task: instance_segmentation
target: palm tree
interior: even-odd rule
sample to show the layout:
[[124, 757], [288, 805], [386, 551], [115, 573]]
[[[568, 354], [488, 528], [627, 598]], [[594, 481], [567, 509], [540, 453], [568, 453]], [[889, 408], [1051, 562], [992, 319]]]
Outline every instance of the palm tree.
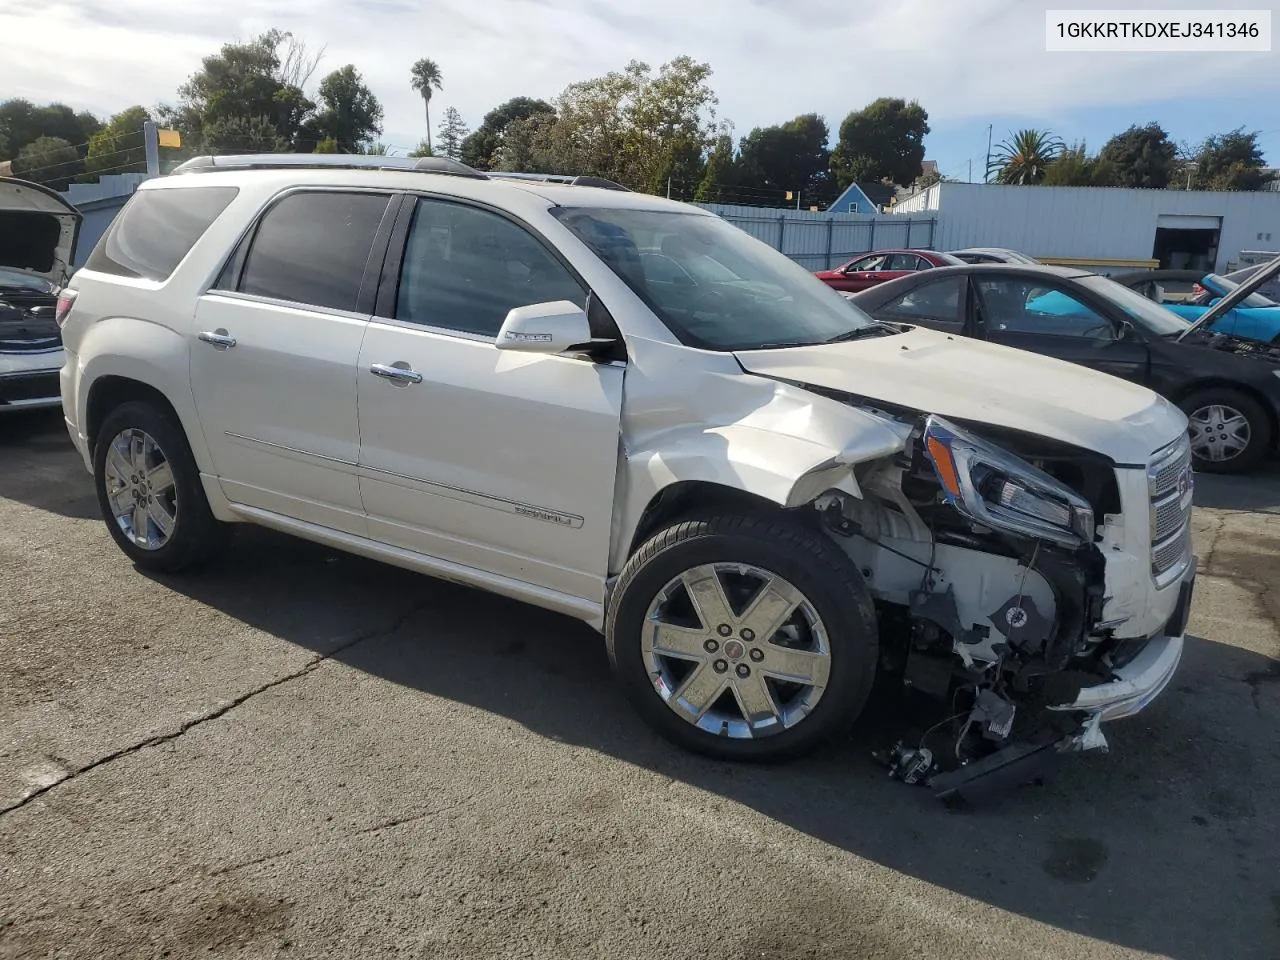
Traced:
[[411, 69], [411, 87], [422, 96], [426, 110], [428, 151], [431, 143], [430, 136], [431, 127], [429, 107], [433, 89], [439, 90], [442, 86], [442, 76], [439, 66], [432, 60], [424, 58], [414, 63]]
[[999, 144], [992, 158], [988, 172], [996, 170], [996, 182], [1003, 184], [1028, 185], [1042, 182], [1050, 164], [1061, 156], [1067, 149], [1063, 140], [1047, 130], [1023, 129]]

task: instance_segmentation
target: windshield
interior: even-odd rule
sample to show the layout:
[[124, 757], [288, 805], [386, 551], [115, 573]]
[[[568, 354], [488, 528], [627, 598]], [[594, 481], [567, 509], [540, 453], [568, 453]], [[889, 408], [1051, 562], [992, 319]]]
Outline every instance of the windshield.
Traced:
[[50, 292], [51, 284], [44, 278], [17, 271], [0, 268], [0, 286], [13, 288], [18, 287], [45, 292]]
[[1110, 279], [1099, 275], [1091, 275], [1078, 279], [1079, 283], [1111, 301], [1131, 317], [1136, 324], [1156, 335], [1165, 336], [1184, 333], [1190, 325], [1187, 321], [1141, 294]]
[[747, 350], [775, 346], [814, 344], [840, 338], [860, 329], [873, 329], [878, 325], [863, 311], [787, 257], [720, 218], [695, 212], [559, 207], [550, 211], [598, 255], [686, 345], [720, 351]]
[[[1214, 298], [1223, 297], [1241, 285], [1220, 275], [1208, 274], [1201, 282], [1211, 293]], [[1275, 302], [1260, 294], [1255, 293], [1250, 295], [1236, 305], [1237, 307], [1256, 308], [1268, 308], [1278, 306]]]

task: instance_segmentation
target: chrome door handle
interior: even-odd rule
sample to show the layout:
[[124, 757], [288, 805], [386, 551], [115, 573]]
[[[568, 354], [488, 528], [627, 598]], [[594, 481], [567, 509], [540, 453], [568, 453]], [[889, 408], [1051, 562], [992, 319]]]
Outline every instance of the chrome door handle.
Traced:
[[225, 331], [215, 331], [213, 332], [202, 332], [198, 335], [198, 339], [202, 341], [210, 344], [220, 349], [228, 349], [235, 346], [237, 342], [235, 338], [226, 334]]
[[379, 377], [396, 382], [417, 384], [422, 382], [423, 375], [410, 369], [381, 364], [372, 364], [369, 371]]

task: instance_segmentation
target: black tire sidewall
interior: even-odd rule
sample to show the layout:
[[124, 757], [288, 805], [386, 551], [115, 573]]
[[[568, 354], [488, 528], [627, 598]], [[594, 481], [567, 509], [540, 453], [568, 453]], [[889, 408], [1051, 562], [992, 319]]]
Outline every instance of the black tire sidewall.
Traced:
[[[93, 457], [95, 487], [103, 518], [112, 537], [123, 552], [135, 563], [142, 567], [159, 571], [177, 571], [206, 558], [215, 547], [221, 525], [212, 517], [195, 462], [183, 430], [172, 418], [151, 404], [141, 401], [129, 401], [112, 410], [106, 417], [97, 433]], [[155, 550], [145, 550], [130, 541], [116, 522], [106, 493], [105, 466], [110, 443], [123, 431], [132, 428], [142, 429], [154, 439], [172, 470], [177, 497], [174, 529], [167, 544]]]
[[[875, 677], [878, 649], [875, 613], [870, 594], [855, 566], [832, 544], [826, 544], [824, 554], [816, 554], [798, 538], [826, 538], [793, 522], [764, 520], [735, 532], [724, 531], [725, 523], [690, 521], [668, 528], [639, 550], [620, 578], [607, 621], [606, 638], [609, 656], [617, 679], [641, 716], [666, 738], [690, 750], [721, 759], [771, 761], [801, 756], [849, 729], [865, 705]], [[830, 646], [831, 666], [827, 687], [812, 713], [790, 729], [758, 739], [732, 739], [707, 733], [679, 717], [654, 690], [641, 651], [641, 634], [648, 607], [659, 591], [677, 575], [695, 566], [719, 562], [745, 562], [785, 578], [813, 604], [826, 629]], [[649, 546], [662, 539], [669, 541], [655, 552]], [[780, 524], [790, 536], [776, 536]]]
[[1229, 474], [1246, 472], [1256, 467], [1266, 458], [1272, 443], [1271, 424], [1264, 408], [1253, 397], [1230, 388], [1208, 388], [1194, 392], [1182, 400], [1179, 406], [1188, 417], [1199, 408], [1219, 403], [1237, 409], [1249, 420], [1251, 432], [1249, 446], [1240, 454], [1231, 460], [1219, 462], [1204, 460], [1192, 453], [1194, 469], [1200, 472]]

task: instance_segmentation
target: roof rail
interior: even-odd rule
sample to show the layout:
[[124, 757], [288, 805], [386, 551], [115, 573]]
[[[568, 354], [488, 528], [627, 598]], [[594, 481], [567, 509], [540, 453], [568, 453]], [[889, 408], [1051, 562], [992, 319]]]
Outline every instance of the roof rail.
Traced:
[[615, 182], [600, 177], [565, 174], [545, 174], [490, 171], [488, 177], [498, 179], [515, 179], [557, 183], [576, 186], [586, 186], [628, 192], [633, 192], [629, 189]]
[[452, 159], [440, 157], [398, 157], [373, 155], [326, 154], [245, 154], [237, 155], [198, 156], [184, 162], [172, 170], [174, 175], [237, 169], [273, 169], [288, 168], [311, 169], [357, 169], [394, 170], [445, 174], [480, 179], [488, 179], [485, 174]]

